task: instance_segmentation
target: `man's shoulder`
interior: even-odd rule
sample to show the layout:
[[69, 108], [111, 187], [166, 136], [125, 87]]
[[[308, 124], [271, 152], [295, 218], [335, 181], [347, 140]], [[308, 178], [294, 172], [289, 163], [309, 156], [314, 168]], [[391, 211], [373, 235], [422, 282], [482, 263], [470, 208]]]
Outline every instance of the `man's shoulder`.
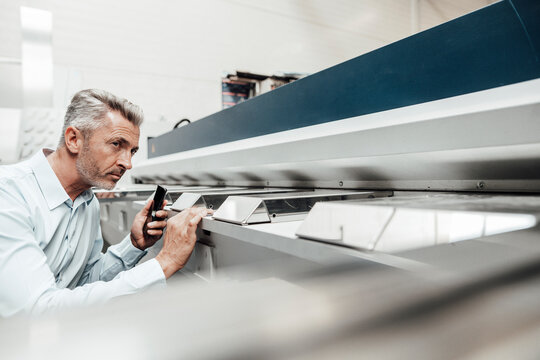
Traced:
[[33, 170], [28, 161], [23, 161], [15, 164], [5, 165], [0, 166], [0, 181], [11, 179], [11, 180], [15, 180], [20, 179], [33, 174]]
[[0, 166], [0, 188], [6, 192], [12, 192], [18, 189], [27, 187], [29, 181], [35, 181], [34, 176], [32, 168], [29, 165], [27, 161], [24, 161], [19, 163], [10, 165], [6, 165]]

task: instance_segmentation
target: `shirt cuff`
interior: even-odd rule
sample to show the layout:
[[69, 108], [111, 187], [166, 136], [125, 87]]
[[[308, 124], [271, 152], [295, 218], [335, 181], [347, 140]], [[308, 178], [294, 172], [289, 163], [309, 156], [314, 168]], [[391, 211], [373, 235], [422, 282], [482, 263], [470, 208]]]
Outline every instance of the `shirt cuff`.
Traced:
[[126, 273], [127, 279], [135, 288], [139, 289], [143, 289], [147, 288], [151, 286], [159, 285], [164, 286], [166, 285], [166, 279], [160, 264], [156, 259], [152, 259], [140, 265], [133, 268]]
[[120, 243], [111, 247], [114, 252], [119, 256], [128, 267], [132, 267], [139, 262], [139, 260], [148, 252], [145, 250], [141, 250], [133, 246], [129, 233]]

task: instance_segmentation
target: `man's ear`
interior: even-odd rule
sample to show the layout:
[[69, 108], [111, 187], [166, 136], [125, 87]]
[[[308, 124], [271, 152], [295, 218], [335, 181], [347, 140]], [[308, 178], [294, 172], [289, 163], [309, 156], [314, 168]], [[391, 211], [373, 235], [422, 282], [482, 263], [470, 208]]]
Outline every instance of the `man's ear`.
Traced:
[[80, 130], [72, 126], [68, 126], [66, 130], [64, 136], [65, 134], [65, 144], [70, 153], [77, 154], [82, 150], [84, 143], [84, 137]]

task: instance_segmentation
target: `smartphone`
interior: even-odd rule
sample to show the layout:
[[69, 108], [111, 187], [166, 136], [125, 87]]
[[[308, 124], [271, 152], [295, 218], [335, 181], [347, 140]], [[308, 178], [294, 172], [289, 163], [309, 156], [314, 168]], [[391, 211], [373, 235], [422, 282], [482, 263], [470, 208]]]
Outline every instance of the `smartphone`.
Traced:
[[163, 186], [157, 185], [156, 191], [155, 191], [153, 199], [152, 214], [152, 221], [156, 221], [162, 218], [159, 218], [155, 215], [157, 211], [161, 210], [163, 202], [165, 198], [167, 191]]

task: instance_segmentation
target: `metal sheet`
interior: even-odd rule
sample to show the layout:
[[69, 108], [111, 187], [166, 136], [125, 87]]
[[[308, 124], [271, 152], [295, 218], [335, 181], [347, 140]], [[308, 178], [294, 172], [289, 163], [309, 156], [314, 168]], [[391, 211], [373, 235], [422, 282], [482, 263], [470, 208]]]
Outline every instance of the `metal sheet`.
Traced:
[[418, 248], [467, 240], [530, 228], [537, 225], [536, 214], [527, 214], [496, 212], [478, 212], [458, 210], [454, 211], [450, 210], [380, 206], [370, 206], [363, 203], [345, 201], [332, 203], [317, 203], [308, 215], [296, 233], [299, 237], [341, 244], [366, 250], [390, 253]]
[[206, 207], [201, 195], [202, 194], [196, 193], [183, 193], [173, 204], [171, 207], [172, 210], [179, 211], [192, 207]]
[[276, 188], [255, 188], [234, 190], [234, 188], [224, 188], [219, 191], [211, 189], [207, 189], [206, 191], [186, 192], [182, 193], [171, 207], [172, 210], [179, 211], [192, 207], [205, 207], [211, 209], [218, 209], [229, 196], [257, 194], [284, 193], [298, 191], [294, 189]]
[[392, 196], [392, 192], [388, 191], [377, 191], [379, 192], [365, 191], [315, 190], [311, 191], [237, 196], [231, 196], [227, 198], [214, 215], [214, 219], [240, 224], [249, 224], [269, 222], [277, 220], [282, 221], [295, 220], [303, 217], [317, 202], [369, 198]]
[[266, 222], [270, 222], [270, 217], [264, 206], [262, 199], [258, 198], [243, 196], [230, 196], [220, 207], [213, 216], [215, 219], [238, 224], [255, 223]]

